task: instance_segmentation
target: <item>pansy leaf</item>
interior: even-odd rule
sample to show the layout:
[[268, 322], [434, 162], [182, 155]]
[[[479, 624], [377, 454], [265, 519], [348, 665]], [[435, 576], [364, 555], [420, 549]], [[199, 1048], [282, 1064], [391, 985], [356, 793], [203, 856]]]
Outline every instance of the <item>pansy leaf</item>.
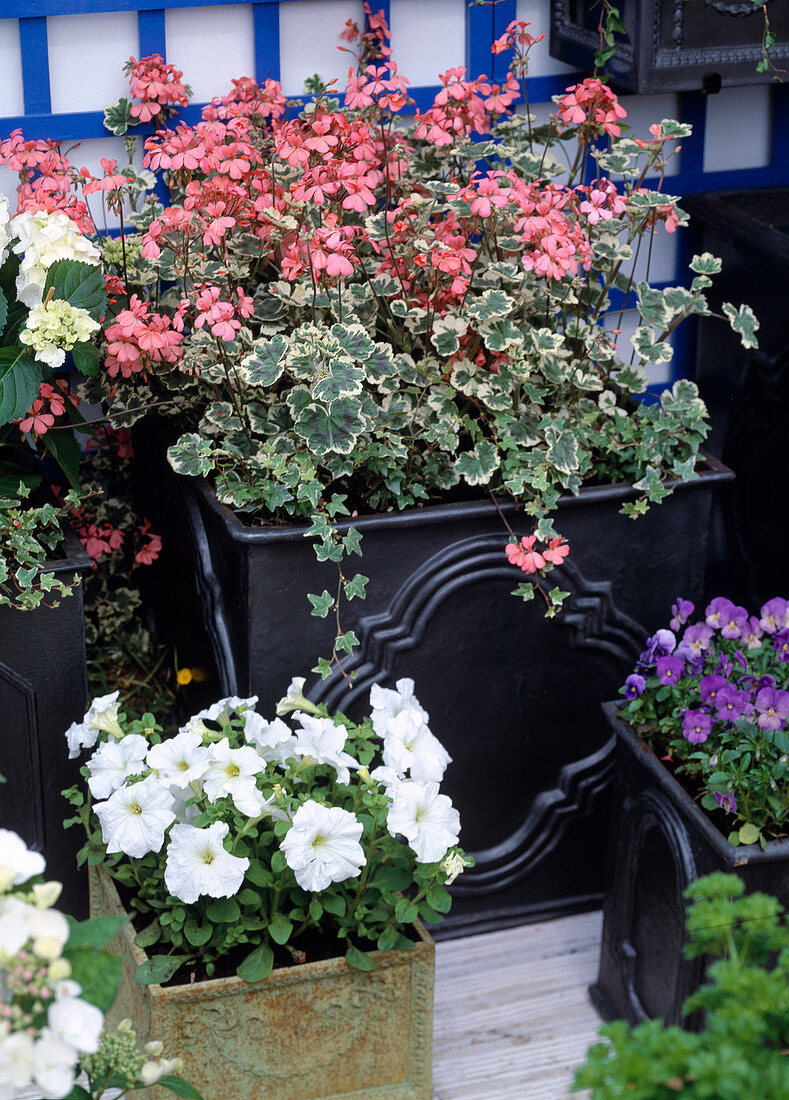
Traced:
[[54, 288], [54, 298], [70, 302], [72, 306], [86, 310], [94, 320], [100, 320], [106, 310], [107, 300], [103, 273], [100, 266], [72, 260], [59, 260], [52, 264], [48, 270], [44, 290], [45, 300], [49, 290]]
[[314, 385], [312, 392], [314, 398], [329, 404], [338, 398], [353, 396], [359, 393], [362, 389], [365, 373], [362, 369], [351, 362], [337, 358], [331, 365], [329, 372]]
[[761, 834], [759, 828], [752, 823], [747, 823], [739, 828], [739, 839], [741, 844], [746, 845], [756, 844]]
[[358, 402], [348, 397], [342, 397], [335, 401], [328, 407], [314, 403], [308, 404], [300, 413], [294, 425], [295, 432], [303, 438], [312, 452], [318, 454], [333, 452], [348, 454], [352, 451], [356, 440], [365, 428]]
[[0, 424], [5, 424], [23, 416], [30, 408], [36, 398], [43, 375], [42, 367], [32, 356], [16, 347], [4, 348], [0, 347]]

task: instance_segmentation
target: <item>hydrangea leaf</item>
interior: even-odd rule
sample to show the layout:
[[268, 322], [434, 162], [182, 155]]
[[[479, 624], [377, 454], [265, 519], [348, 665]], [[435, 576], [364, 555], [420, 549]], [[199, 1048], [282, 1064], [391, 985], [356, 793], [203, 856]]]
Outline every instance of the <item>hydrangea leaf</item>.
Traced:
[[98, 378], [100, 374], [100, 357], [98, 349], [94, 345], [84, 342], [73, 345], [71, 352], [75, 369], [83, 375], [92, 378]]
[[45, 300], [49, 290], [54, 289], [54, 298], [67, 301], [74, 307], [85, 309], [94, 320], [100, 320], [106, 310], [107, 300], [103, 272], [100, 266], [72, 260], [59, 260], [51, 265], [47, 273], [44, 290]]
[[317, 399], [329, 404], [339, 398], [353, 396], [361, 392], [365, 375], [364, 370], [348, 360], [335, 359], [332, 363], [328, 373], [315, 384], [312, 390], [313, 398]]
[[0, 333], [1, 335], [5, 327], [8, 315], [8, 301], [5, 294], [0, 287]]
[[730, 303], [724, 303], [722, 307], [723, 312], [728, 319], [733, 331], [739, 335], [743, 348], [758, 348], [758, 342], [755, 331], [759, 328], [759, 322], [750, 306], [743, 304], [738, 309]]
[[333, 452], [348, 454], [352, 451], [356, 440], [365, 427], [358, 402], [348, 397], [340, 397], [328, 407], [312, 402], [301, 411], [294, 425], [294, 429], [305, 441], [312, 452], [318, 454]]
[[43, 375], [42, 367], [32, 356], [16, 347], [0, 348], [0, 424], [5, 424], [23, 416], [30, 408], [37, 395]]
[[72, 487], [79, 488], [79, 477], [80, 447], [75, 437], [68, 430], [46, 431], [42, 439], [43, 444], [63, 471]]

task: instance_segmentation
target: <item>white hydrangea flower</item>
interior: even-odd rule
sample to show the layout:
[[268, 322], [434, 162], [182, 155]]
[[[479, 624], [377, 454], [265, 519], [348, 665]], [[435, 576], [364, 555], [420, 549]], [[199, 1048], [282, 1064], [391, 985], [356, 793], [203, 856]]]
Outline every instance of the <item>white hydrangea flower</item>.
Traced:
[[245, 713], [245, 724], [244, 735], [247, 742], [255, 747], [265, 762], [285, 763], [287, 759], [296, 757], [296, 739], [289, 727], [279, 717], [269, 722], [253, 711]]
[[0, 267], [4, 263], [8, 255], [8, 247], [12, 239], [11, 224], [11, 220], [12, 216], [8, 200], [6, 196], [0, 194]]
[[90, 759], [87, 764], [90, 775], [88, 783], [92, 796], [99, 800], [107, 799], [113, 792], [121, 787], [129, 777], [140, 774], [144, 770], [146, 755], [149, 748], [147, 740], [141, 734], [130, 734], [117, 741], [104, 742]]
[[384, 764], [402, 773], [410, 772], [411, 778], [425, 782], [440, 782], [451, 759], [447, 751], [430, 730], [415, 708], [407, 707], [394, 716], [379, 720], [380, 730], [376, 731], [383, 737], [383, 754]]
[[26, 305], [31, 308], [41, 303], [48, 270], [57, 260], [70, 259], [98, 266], [102, 260], [99, 251], [79, 230], [74, 222], [63, 212], [23, 211], [11, 220], [11, 234], [18, 239], [12, 250], [22, 258], [16, 282], [17, 297]]
[[216, 822], [207, 828], [199, 828], [184, 824], [177, 824], [172, 829], [169, 842], [164, 877], [169, 892], [180, 900], [189, 904], [194, 903], [200, 896], [231, 897], [239, 891], [249, 864], [249, 858], [235, 856], [224, 849], [223, 842], [229, 831], [228, 823]]
[[49, 1030], [55, 1038], [72, 1047], [81, 1054], [95, 1054], [99, 1049], [104, 1021], [104, 1015], [98, 1008], [79, 997], [71, 996], [59, 996], [51, 1003], [48, 1010], [47, 1019]]
[[55, 1100], [55, 1098], [67, 1096], [73, 1088], [76, 1074], [77, 1053], [73, 1047], [54, 1036], [49, 1029], [44, 1027], [34, 1046], [34, 1080], [45, 1100]]
[[228, 739], [224, 738], [209, 747], [211, 762], [202, 779], [203, 790], [210, 801], [215, 802], [220, 798], [229, 796], [240, 811], [250, 817], [259, 817], [263, 808], [263, 797], [256, 785], [255, 777], [265, 768], [265, 764], [255, 749], [250, 746], [232, 748]]
[[36, 875], [43, 873], [45, 866], [45, 859], [41, 854], [30, 850], [20, 836], [14, 832], [6, 829], [0, 829], [0, 871], [9, 872], [8, 885], [20, 885]]
[[414, 681], [409, 678], [402, 678], [396, 682], [396, 690], [383, 688], [378, 684], [373, 684], [370, 693], [371, 715], [374, 731], [383, 737], [389, 721], [405, 711], [419, 717], [426, 725], [429, 721], [429, 715], [414, 696]]
[[94, 810], [101, 823], [102, 834], [108, 853], [122, 852], [135, 858], [141, 858], [149, 852], [159, 852], [164, 842], [165, 831], [175, 819], [173, 796], [154, 774], [140, 782], [120, 788], [106, 801], [95, 805]]
[[10, 1097], [13, 1093], [26, 1087], [32, 1082], [35, 1065], [34, 1041], [26, 1032], [16, 1031], [4, 1037], [0, 1033], [0, 1097]]
[[40, 959], [51, 961], [60, 956], [69, 937], [70, 931], [68, 923], [64, 915], [56, 909], [38, 909], [34, 907], [27, 907], [25, 918], [27, 936], [31, 943], [33, 953]]
[[324, 890], [333, 882], [341, 882], [358, 876], [366, 861], [360, 842], [363, 830], [362, 824], [354, 814], [339, 807], [328, 807], [310, 799], [301, 805], [294, 815], [292, 825], [280, 844], [288, 864], [294, 871], [297, 882], [303, 889], [313, 892]]
[[404, 835], [420, 863], [435, 863], [443, 859], [449, 848], [457, 844], [460, 830], [459, 815], [448, 796], [439, 793], [439, 784], [405, 780], [392, 793], [392, 803], [387, 818], [388, 830], [391, 836]]
[[29, 939], [27, 921], [28, 912], [32, 908], [15, 895], [0, 899], [0, 962], [5, 957], [13, 957], [21, 951]]
[[360, 763], [343, 750], [347, 739], [347, 731], [343, 725], [335, 725], [331, 718], [316, 717], [298, 712], [293, 716], [301, 724], [301, 731], [297, 731], [294, 752], [301, 757], [311, 757], [316, 763], [330, 765], [336, 769], [339, 781], [344, 784], [348, 784], [350, 777], [350, 768], [358, 769]]
[[183, 730], [176, 735], [148, 749], [147, 760], [149, 767], [157, 773], [162, 781], [168, 783], [171, 788], [186, 789], [192, 783], [200, 780], [212, 762], [208, 749], [203, 746], [201, 734], [193, 731]]
[[34, 306], [29, 314], [24, 328], [19, 335], [20, 342], [32, 348], [35, 358], [54, 368], [62, 366], [65, 361], [66, 352], [71, 350], [76, 344], [89, 340], [92, 334], [100, 328], [100, 324], [91, 317], [87, 310], [60, 299], [52, 299]]

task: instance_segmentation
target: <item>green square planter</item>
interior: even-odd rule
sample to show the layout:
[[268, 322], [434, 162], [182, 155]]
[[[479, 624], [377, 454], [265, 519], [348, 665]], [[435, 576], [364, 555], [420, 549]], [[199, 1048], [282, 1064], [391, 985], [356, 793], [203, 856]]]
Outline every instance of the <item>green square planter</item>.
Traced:
[[[134, 972], [148, 957], [134, 942], [134, 931], [128, 923], [117, 936], [111, 948], [125, 957], [120, 992], [111, 1013], [111, 1022], [129, 1017], [142, 1039], [162, 1039], [168, 1056], [180, 1055], [185, 1060], [182, 1075], [209, 1100], [428, 1100], [432, 1094], [432, 1025], [435, 946], [426, 931], [417, 923], [418, 941], [412, 951], [373, 952], [377, 969], [364, 972], [349, 967], [342, 958], [278, 969], [262, 982], [249, 985], [234, 977], [177, 986], [139, 985], [133, 981]], [[91, 915], [117, 915], [125, 912], [112, 880], [103, 869], [90, 869]], [[142, 1094], [164, 1100], [164, 1092], [155, 1088]]]

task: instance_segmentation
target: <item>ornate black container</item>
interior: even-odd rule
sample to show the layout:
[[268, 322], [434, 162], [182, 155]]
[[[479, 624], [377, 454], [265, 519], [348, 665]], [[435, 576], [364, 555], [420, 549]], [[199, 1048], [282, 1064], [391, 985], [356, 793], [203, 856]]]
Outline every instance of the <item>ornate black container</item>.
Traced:
[[706, 446], [737, 472], [737, 479], [718, 496], [712, 519], [713, 533], [708, 581], [710, 594], [723, 593], [744, 606], [758, 608], [771, 597], [789, 590], [789, 560], [783, 549], [789, 534], [789, 520], [771, 471], [783, 468], [789, 419], [789, 316], [785, 304], [785, 289], [789, 273], [789, 188], [697, 194], [682, 201], [692, 216], [696, 251], [708, 251], [723, 260], [723, 269], [709, 295], [711, 309], [719, 314], [723, 302], [748, 303], [760, 320], [759, 350], [745, 350], [730, 329], [711, 318], [699, 319], [694, 375], [711, 417], [711, 433]]
[[[605, 67], [615, 84], [626, 90], [642, 93], [673, 91], [717, 91], [723, 86], [773, 82], [774, 72], [758, 73], [764, 24], [764, 10], [749, 0], [622, 0], [617, 5], [628, 33], [617, 37], [617, 50]], [[594, 68], [594, 55], [600, 46], [599, 25], [602, 5], [582, 0], [551, 0], [550, 53], [555, 57], [588, 72]], [[789, 56], [789, 7], [784, 0], [766, 0], [771, 30], [778, 36], [770, 56], [777, 69], [785, 69]]]
[[609, 702], [603, 708], [617, 741], [613, 806], [599, 978], [590, 991], [593, 1002], [605, 1019], [623, 1018], [634, 1024], [658, 1016], [670, 1024], [682, 1023], [682, 1003], [702, 983], [703, 960], [687, 960], [682, 954], [686, 909], [682, 893], [692, 881], [716, 870], [740, 875], [749, 891], [762, 891], [776, 896], [785, 906], [789, 905], [789, 841], [769, 842], [764, 851], [757, 845], [733, 848], [651, 750], [617, 714], [619, 703]]
[[[77, 586], [71, 596], [62, 599], [58, 607], [43, 606], [28, 612], [0, 607], [0, 713], [4, 717], [0, 737], [0, 772], [7, 780], [0, 787], [0, 827], [11, 829], [47, 857], [46, 878], [62, 881], [64, 888], [59, 907], [78, 916], [87, 916], [87, 876], [77, 870], [76, 853], [81, 843], [78, 829], [64, 830], [62, 822], [72, 811], [60, 792], [79, 780], [79, 761], [69, 761], [65, 732], [72, 722], [83, 718], [88, 697], [82, 589]], [[90, 562], [74, 533], [67, 532], [62, 558], [48, 562], [44, 568], [65, 580], [90, 568]]]
[[[550, 579], [571, 593], [557, 619], [546, 622], [541, 599], [525, 605], [510, 593], [524, 575], [506, 561], [506, 530], [493, 502], [446, 504], [359, 518], [363, 554], [357, 568], [370, 577], [365, 601], [354, 600], [342, 610], [342, 627], [356, 631], [362, 645], [346, 668], [355, 674], [351, 690], [339, 675], [322, 682], [309, 670], [333, 648], [334, 621], [312, 617], [306, 595], [336, 586], [336, 566], [318, 562], [302, 528], [246, 527], [201, 483], [152, 469], [145, 512], [165, 538], [153, 606], [158, 610], [160, 634], [177, 639], [180, 652], [201, 663], [196, 605], [202, 606], [224, 693], [260, 695], [260, 713], [271, 714], [294, 674], [307, 676], [310, 697], [356, 716], [365, 712], [370, 685], [412, 676], [433, 730], [454, 757], [443, 785], [461, 811], [463, 844], [478, 863], [455, 883], [453, 912], [441, 929], [451, 933], [498, 927], [595, 905], [601, 897], [606, 813], [600, 799], [610, 777], [612, 743], [598, 704], [616, 691], [640, 649], [645, 630], [662, 625], [674, 595], [698, 596], [702, 586], [712, 490], [732, 474], [715, 461], [700, 479], [686, 485], [636, 523], [617, 512], [634, 492], [626, 485], [590, 489], [562, 500], [556, 528], [571, 540], [570, 561]], [[515, 531], [528, 534], [528, 525], [512, 505], [501, 505]], [[138, 462], [152, 452], [151, 445], [137, 445]], [[190, 592], [190, 569], [198, 584]]]

